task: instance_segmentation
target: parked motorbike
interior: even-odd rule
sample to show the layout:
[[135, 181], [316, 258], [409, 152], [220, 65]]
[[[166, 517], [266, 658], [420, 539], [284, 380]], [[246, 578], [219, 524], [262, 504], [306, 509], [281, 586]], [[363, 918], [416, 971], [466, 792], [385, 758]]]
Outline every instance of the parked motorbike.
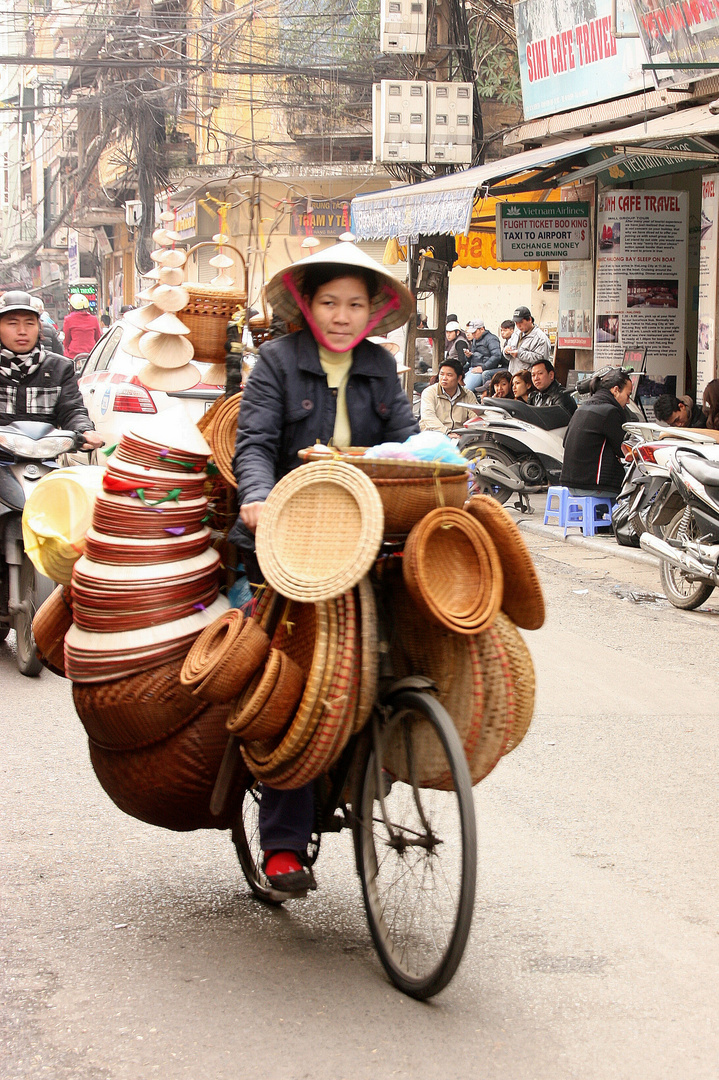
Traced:
[[665, 529], [663, 539], [644, 531], [640, 538], [641, 547], [660, 558], [660, 573], [662, 585], [667, 598], [677, 609], [692, 610], [705, 603], [719, 582], [719, 445], [674, 447], [669, 466], [673, 490], [683, 502]]
[[0, 640], [4, 640], [11, 628], [17, 632], [17, 663], [21, 674], [35, 677], [42, 669], [36, 653], [32, 624], [35, 612], [55, 588], [54, 582], [37, 572], [24, 550], [22, 532], [22, 513], [26, 500], [35, 484], [57, 465], [55, 458], [77, 447], [79, 436], [74, 432], [55, 429], [50, 423], [23, 421], [0, 427]]
[[684, 504], [670, 479], [670, 461], [677, 446], [693, 444], [715, 444], [712, 436], [705, 433], [679, 428], [667, 428], [652, 422], [632, 423], [623, 425], [627, 436], [626, 449], [627, 471], [624, 483], [612, 513], [612, 522], [617, 542], [622, 546], [640, 547], [640, 537], [646, 530], [661, 538], [666, 527]]
[[490, 404], [467, 406], [477, 413], [477, 420], [465, 424], [457, 448], [466, 456], [472, 467], [472, 493], [488, 494], [504, 505], [514, 493], [519, 496], [521, 509], [527, 509], [523, 496], [544, 490], [551, 485], [559, 483], [563, 457], [563, 439], [569, 419], [567, 412], [559, 406], [535, 407], [514, 399], [492, 398]]

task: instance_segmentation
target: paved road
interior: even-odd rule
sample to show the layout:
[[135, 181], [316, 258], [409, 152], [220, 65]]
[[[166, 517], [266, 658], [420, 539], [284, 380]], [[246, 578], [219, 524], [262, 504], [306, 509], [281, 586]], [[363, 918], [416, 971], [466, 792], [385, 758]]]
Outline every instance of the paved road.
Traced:
[[255, 1079], [372, 1080], [379, 1078], [517, 1080], [715, 1080], [719, 1074], [719, 892], [717, 885], [716, 745], [718, 717], [716, 686], [719, 602], [696, 614], [680, 614], [661, 602], [628, 599], [660, 589], [655, 568], [529, 533], [550, 603], [546, 628], [527, 636], [539, 673], [537, 717], [524, 744], [475, 790], [480, 836], [480, 874], [474, 927], [463, 965], [451, 986], [428, 1006], [408, 1000], [388, 986], [371, 948], [347, 839], [330, 837], [318, 868], [319, 894], [284, 911], [266, 911], [248, 896], [226, 834], [174, 835], [142, 825], [117, 811], [94, 780], [80, 723], [74, 716], [68, 684], [48, 674], [31, 683], [15, 673], [10, 645], [0, 645], [3, 869], [0, 878], [2, 941], [0, 1076], [5, 1080]]

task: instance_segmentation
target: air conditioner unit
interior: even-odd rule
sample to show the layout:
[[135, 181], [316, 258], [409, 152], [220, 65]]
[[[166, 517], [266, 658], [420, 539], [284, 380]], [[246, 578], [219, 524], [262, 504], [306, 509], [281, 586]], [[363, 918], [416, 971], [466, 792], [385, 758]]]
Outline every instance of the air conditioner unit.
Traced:
[[427, 0], [381, 0], [380, 21], [381, 32], [380, 47], [382, 53], [401, 53], [422, 54], [426, 53], [427, 25]]
[[125, 202], [125, 217], [128, 228], [133, 228], [138, 225], [142, 217], [142, 202], [139, 200], [129, 200]]
[[66, 248], [68, 245], [68, 228], [59, 228], [54, 233], [52, 239], [52, 246], [56, 248]]
[[[373, 127], [378, 127], [378, 134], [375, 139], [375, 150], [379, 155], [374, 159], [384, 163], [416, 162], [421, 163], [426, 162], [426, 86], [424, 82], [384, 80], [379, 84], [379, 97], [375, 90]], [[376, 118], [378, 113], [380, 118], [377, 126]]]
[[473, 115], [473, 88], [471, 83], [437, 83], [431, 82], [427, 84], [428, 96], [428, 154], [427, 158], [428, 162], [470, 163], [472, 159]]

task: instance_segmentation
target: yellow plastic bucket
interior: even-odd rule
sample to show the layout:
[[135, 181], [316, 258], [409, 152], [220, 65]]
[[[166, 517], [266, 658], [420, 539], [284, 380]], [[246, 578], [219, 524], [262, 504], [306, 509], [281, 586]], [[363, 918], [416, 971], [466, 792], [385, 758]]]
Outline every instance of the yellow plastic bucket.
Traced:
[[70, 584], [73, 565], [83, 553], [86, 533], [91, 524], [95, 500], [102, 487], [103, 466], [72, 466], [49, 473], [38, 482], [27, 499], [23, 512], [22, 525], [25, 550], [38, 571], [60, 584]]

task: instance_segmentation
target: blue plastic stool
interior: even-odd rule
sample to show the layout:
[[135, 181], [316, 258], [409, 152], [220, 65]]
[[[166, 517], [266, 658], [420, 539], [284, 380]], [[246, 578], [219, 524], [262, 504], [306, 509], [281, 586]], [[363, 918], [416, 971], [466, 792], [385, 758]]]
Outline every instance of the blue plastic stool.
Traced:
[[544, 517], [544, 525], [553, 524], [549, 519], [556, 518], [556, 525], [560, 527], [564, 526], [566, 522], [567, 508], [567, 502], [569, 498], [569, 491], [567, 487], [555, 486], [548, 489]]
[[564, 525], [564, 537], [570, 527], [579, 527], [584, 536], [594, 536], [598, 528], [611, 526], [611, 512], [616, 500], [610, 497], [576, 496], [568, 495]]

